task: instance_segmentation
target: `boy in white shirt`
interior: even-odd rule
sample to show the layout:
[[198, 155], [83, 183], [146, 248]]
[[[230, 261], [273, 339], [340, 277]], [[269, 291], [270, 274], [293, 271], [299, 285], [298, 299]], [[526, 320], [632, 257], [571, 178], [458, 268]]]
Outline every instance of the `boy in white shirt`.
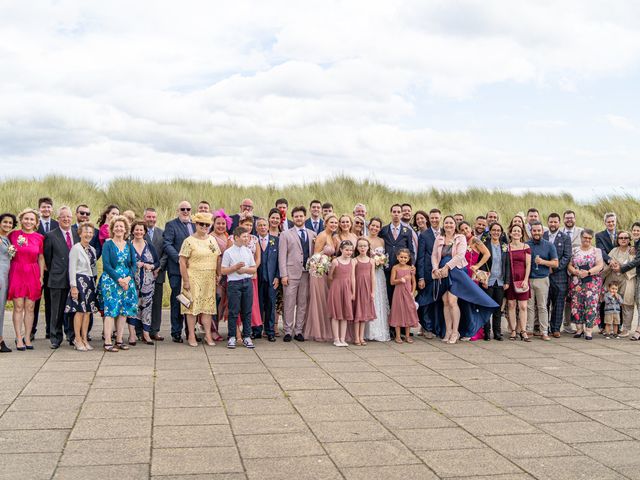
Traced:
[[242, 321], [242, 333], [244, 346], [248, 348], [255, 348], [250, 336], [252, 331], [251, 326], [251, 321], [253, 297], [253, 288], [251, 280], [257, 269], [254, 256], [246, 245], [250, 239], [250, 231], [242, 227], [238, 227], [233, 231], [234, 244], [223, 253], [221, 273], [227, 276], [228, 318], [228, 348], [232, 349], [236, 348], [236, 320], [241, 313]]

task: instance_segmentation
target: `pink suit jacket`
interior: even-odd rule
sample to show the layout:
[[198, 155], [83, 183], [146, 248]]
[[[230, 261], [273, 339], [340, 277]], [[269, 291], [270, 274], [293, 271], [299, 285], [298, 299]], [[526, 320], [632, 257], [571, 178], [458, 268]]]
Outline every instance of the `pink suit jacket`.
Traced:
[[[465, 256], [467, 248], [466, 238], [460, 234], [454, 235], [452, 250], [451, 254], [453, 258], [446, 264], [450, 269], [457, 268], [462, 268], [466, 266], [468, 262], [466, 260]], [[436, 239], [433, 247], [432, 256], [432, 271], [438, 270], [441, 259], [442, 248], [444, 247], [445, 235], [439, 235]]]
[[[282, 232], [279, 236], [279, 246], [278, 257], [280, 278], [287, 277], [294, 280], [300, 279], [304, 270], [303, 261], [303, 254], [302, 247], [297, 228], [294, 227]], [[309, 241], [309, 258], [313, 255], [316, 233], [305, 227], [306, 234]]]

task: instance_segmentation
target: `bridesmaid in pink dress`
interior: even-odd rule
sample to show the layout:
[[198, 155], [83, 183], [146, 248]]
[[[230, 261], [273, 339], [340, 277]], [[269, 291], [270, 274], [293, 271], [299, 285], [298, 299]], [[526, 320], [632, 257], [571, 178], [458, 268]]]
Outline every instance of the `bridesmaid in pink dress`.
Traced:
[[[331, 341], [333, 337], [329, 312], [327, 308], [327, 299], [329, 291], [327, 280], [327, 276], [317, 277], [310, 274], [309, 283], [309, 304], [307, 310], [307, 315], [304, 326], [303, 335], [306, 340], [321, 341]], [[333, 241], [333, 236], [338, 228], [338, 218], [333, 214], [329, 214], [324, 220], [326, 229], [317, 236], [314, 245], [314, 254], [320, 253], [326, 255], [332, 260], [335, 253]]]
[[[263, 324], [260, 310], [258, 288], [258, 279], [257, 273], [252, 277], [253, 297], [251, 321], [251, 327], [259, 327]], [[261, 252], [258, 245], [259, 241], [256, 235], [250, 235], [250, 240], [247, 246], [254, 255], [254, 257], [256, 264], [256, 268], [260, 265], [261, 257]], [[253, 231], [253, 217], [248, 217], [241, 221], [239, 225], [249, 230], [250, 232]], [[241, 340], [241, 336], [240, 327], [237, 330], [237, 337], [239, 343]], [[240, 315], [239, 314], [237, 321], [237, 325], [241, 327], [242, 323]]]
[[405, 337], [407, 343], [413, 343], [410, 334], [411, 327], [415, 327], [419, 325], [414, 296], [416, 285], [415, 276], [413, 275], [410, 263], [410, 253], [407, 248], [398, 249], [397, 256], [398, 263], [392, 269], [390, 283], [395, 286], [389, 318], [389, 325], [395, 328], [396, 333], [395, 338], [395, 343], [403, 343], [401, 335], [401, 328], [405, 327]]
[[[228, 313], [227, 309], [228, 305], [227, 299], [226, 282], [226, 276], [222, 276], [217, 287], [217, 294], [218, 300], [217, 313], [213, 318], [212, 327], [213, 341], [222, 341], [222, 337], [219, 333], [219, 321], [225, 321]], [[231, 224], [231, 218], [225, 215], [223, 210], [214, 213], [214, 222], [213, 229], [210, 235], [215, 239], [220, 249], [222, 255], [227, 248], [232, 244], [227, 231]]]
[[366, 322], [376, 319], [376, 314], [374, 301], [375, 283], [375, 264], [371, 257], [371, 246], [368, 239], [364, 238], [360, 238], [357, 242], [357, 249], [358, 255], [355, 260], [355, 288], [354, 321], [355, 345], [366, 345], [364, 337]]
[[338, 251], [338, 257], [333, 260], [330, 268], [329, 275], [330, 286], [328, 300], [328, 308], [332, 326], [332, 331], [334, 338], [334, 345], [338, 347], [343, 347], [348, 346], [346, 338], [347, 323], [353, 321], [353, 301], [355, 297], [355, 260], [352, 258], [354, 249], [353, 242], [346, 240], [340, 243]]
[[21, 224], [21, 229], [12, 232], [8, 235], [8, 239], [16, 252], [11, 262], [8, 279], [9, 286], [7, 300], [13, 300], [14, 308], [13, 321], [16, 337], [16, 348], [21, 351], [33, 349], [29, 335], [33, 323], [35, 302], [41, 297], [44, 269], [44, 260], [43, 251], [44, 237], [36, 231], [38, 220], [38, 213], [32, 209], [25, 209], [17, 216]]

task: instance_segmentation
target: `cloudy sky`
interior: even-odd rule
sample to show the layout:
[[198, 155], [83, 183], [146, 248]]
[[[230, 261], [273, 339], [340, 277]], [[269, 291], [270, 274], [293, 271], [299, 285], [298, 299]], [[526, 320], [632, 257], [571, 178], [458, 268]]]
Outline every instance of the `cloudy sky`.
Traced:
[[640, 196], [640, 1], [518, 0], [267, 1], [106, 1], [0, 1], [0, 177], [67, 173], [102, 182], [123, 174], [150, 179], [181, 177], [283, 184], [344, 173], [410, 189], [434, 187], [454, 189], [476, 186], [514, 190], [564, 190], [582, 198], [624, 192]]

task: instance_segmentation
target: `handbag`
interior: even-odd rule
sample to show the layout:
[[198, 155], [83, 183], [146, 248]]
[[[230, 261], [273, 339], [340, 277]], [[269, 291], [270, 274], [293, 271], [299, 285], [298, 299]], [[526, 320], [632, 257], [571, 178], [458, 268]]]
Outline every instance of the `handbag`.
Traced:
[[477, 281], [482, 284], [487, 285], [490, 276], [489, 272], [482, 270], [478, 270], [473, 273], [472, 279]]
[[185, 308], [189, 309], [191, 305], [192, 301], [183, 293], [180, 293], [180, 294], [176, 296], [176, 298]]
[[[513, 281], [513, 287], [515, 292], [518, 293], [525, 293], [530, 290], [529, 289], [529, 284], [523, 280], [521, 281]], [[510, 245], [508, 250], [511, 267], [511, 274], [513, 277], [513, 270], [514, 272], [513, 266], [512, 251], [510, 247]]]

